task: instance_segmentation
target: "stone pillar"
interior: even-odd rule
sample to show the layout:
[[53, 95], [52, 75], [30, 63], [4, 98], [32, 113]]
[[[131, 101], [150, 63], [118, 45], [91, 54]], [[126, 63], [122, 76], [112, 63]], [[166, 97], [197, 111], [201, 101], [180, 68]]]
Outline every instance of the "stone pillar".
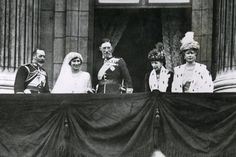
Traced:
[[214, 1], [214, 24], [215, 22], [214, 29], [213, 52], [214, 52], [213, 56], [214, 60], [213, 64], [214, 74], [216, 77], [215, 82], [214, 80], [215, 86], [215, 92], [236, 92], [236, 54], [235, 56], [236, 50], [236, 13], [235, 15], [236, 9], [236, 4], [234, 1], [220, 0], [218, 1]]
[[54, 37], [53, 39], [54, 29], [54, 8], [55, 10], [54, 4], [54, 0], [50, 0], [44, 1], [46, 0], [41, 0], [41, 4], [40, 19], [40, 48], [46, 51], [46, 62], [44, 66], [44, 67], [48, 74], [49, 84], [50, 87], [52, 87], [52, 68], [53, 52], [54, 48], [53, 45]]
[[89, 50], [89, 30], [90, 12], [91, 0], [55, 0], [55, 18], [54, 29], [53, 60], [53, 82], [55, 82], [59, 74], [62, 63], [65, 55], [70, 52], [73, 51], [81, 53], [84, 59], [84, 62], [82, 66], [82, 70], [88, 71], [88, 65], [91, 61], [88, 59], [91, 54]]
[[195, 40], [199, 42], [200, 46], [200, 48], [199, 53], [197, 57], [197, 61], [201, 63], [206, 65], [209, 71], [210, 70], [211, 72], [212, 54], [212, 35], [213, 15], [213, 1], [211, 0], [193, 0], [192, 3], [192, 30], [195, 34], [194, 35]]
[[13, 87], [15, 76], [16, 71], [19, 66], [31, 62], [32, 53], [39, 45], [40, 15], [39, 17], [40, 8], [40, 4], [41, 0], [33, 0], [35, 1], [29, 0], [1, 0], [0, 3], [0, 93], [13, 93]]
[[54, 38], [53, 45], [53, 82], [52, 84], [56, 81], [57, 77], [59, 74], [62, 63], [65, 55], [66, 35], [66, 10], [67, 0], [55, 0], [55, 10], [54, 17], [55, 15], [54, 26], [54, 33], [53, 40]]

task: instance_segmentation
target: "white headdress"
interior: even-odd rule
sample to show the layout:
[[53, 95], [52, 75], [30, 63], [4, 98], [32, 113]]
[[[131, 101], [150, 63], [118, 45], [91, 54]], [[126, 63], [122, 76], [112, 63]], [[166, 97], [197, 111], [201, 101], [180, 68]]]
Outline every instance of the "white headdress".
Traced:
[[71, 66], [69, 64], [71, 60], [75, 58], [79, 58], [81, 61], [82, 62], [83, 62], [83, 58], [81, 54], [77, 52], [71, 52], [69, 53], [68, 53], [64, 59], [61, 69], [60, 73], [56, 82], [52, 91], [52, 93], [60, 93], [64, 91], [67, 87], [66, 83], [67, 83], [69, 79], [70, 81], [70, 77], [72, 77], [72, 73]]
[[187, 50], [192, 48], [197, 49], [201, 48], [200, 47], [198, 42], [194, 40], [194, 32], [187, 32], [186, 34], [185, 32], [185, 37], [182, 38], [181, 43], [182, 44], [180, 48], [181, 51]]

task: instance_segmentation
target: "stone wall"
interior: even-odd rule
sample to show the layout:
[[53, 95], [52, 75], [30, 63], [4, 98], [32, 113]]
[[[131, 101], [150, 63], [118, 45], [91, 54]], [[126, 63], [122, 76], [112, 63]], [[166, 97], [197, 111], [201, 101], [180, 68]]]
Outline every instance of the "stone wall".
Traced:
[[89, 16], [92, 14], [89, 14], [90, 10], [89, 9], [91, 5], [89, 0], [51, 0], [47, 1], [42, 1], [42, 16], [41, 20], [45, 22], [40, 23], [42, 28], [41, 35], [41, 45], [47, 52], [47, 61], [46, 68], [50, 74], [49, 79], [51, 89], [59, 74], [62, 63], [65, 55], [72, 51], [80, 52], [84, 58], [84, 62], [82, 66], [82, 70], [90, 71], [88, 65], [90, 65], [92, 61], [90, 58], [91, 54], [89, 50]]
[[[0, 19], [1, 23], [6, 23], [6, 25], [0, 25], [1, 41], [1, 49], [0, 62], [1, 70], [10, 69], [13, 75], [18, 66], [31, 61], [31, 52], [37, 47], [46, 50], [46, 59], [45, 68], [49, 75], [49, 84], [51, 89], [58, 75], [65, 55], [71, 51], [76, 51], [81, 53], [84, 58], [83, 70], [88, 71], [92, 74], [93, 56], [93, 39], [94, 21], [93, 17], [95, 0], [33, 0], [35, 1], [26, 0], [27, 4], [19, 3], [22, 1], [16, 1], [17, 3], [10, 1], [1, 1], [1, 14]], [[212, 56], [212, 36], [213, 4], [212, 0], [192, 0], [192, 17], [190, 29], [195, 32], [195, 36], [201, 46], [200, 52], [198, 56], [198, 61], [207, 65], [210, 71], [211, 68]], [[179, 64], [180, 60], [173, 61], [174, 58], [178, 57], [178, 47], [171, 47], [176, 50], [171, 53], [171, 49], [167, 50], [170, 54], [171, 68]], [[188, 29], [184, 29], [173, 34], [174, 39], [177, 41], [183, 37], [184, 33]], [[163, 36], [163, 40], [168, 40], [165, 35], [169, 31], [165, 31]], [[171, 26], [171, 22], [166, 21], [167, 25]], [[30, 7], [24, 11], [24, 6]], [[8, 59], [7, 62], [3, 62], [4, 58]], [[3, 10], [7, 8], [3, 6], [9, 6], [8, 10]], [[10, 34], [6, 34], [6, 32], [11, 32]], [[179, 26], [183, 25], [179, 22]], [[4, 21], [5, 19], [11, 21]], [[189, 28], [187, 26], [183, 28]]]
[[200, 46], [200, 50], [197, 59], [198, 61], [206, 65], [207, 65], [207, 67], [211, 72], [212, 54], [212, 36], [213, 16], [213, 1], [211, 0], [192, 0], [192, 31], [195, 32], [195, 39], [199, 42]]

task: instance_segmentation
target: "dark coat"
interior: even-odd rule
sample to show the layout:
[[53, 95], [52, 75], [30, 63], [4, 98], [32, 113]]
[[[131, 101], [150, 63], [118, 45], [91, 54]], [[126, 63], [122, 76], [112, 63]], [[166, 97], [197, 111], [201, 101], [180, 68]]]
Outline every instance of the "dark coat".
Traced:
[[[98, 80], [98, 84], [97, 93], [120, 93], [122, 92], [122, 88], [132, 88], [132, 82], [128, 69], [124, 60], [122, 59], [124, 58], [117, 58], [113, 57], [113, 59], [114, 65], [110, 67], [110, 68], [106, 70], [104, 75], [103, 75], [102, 79]], [[99, 69], [103, 66], [101, 64]]]

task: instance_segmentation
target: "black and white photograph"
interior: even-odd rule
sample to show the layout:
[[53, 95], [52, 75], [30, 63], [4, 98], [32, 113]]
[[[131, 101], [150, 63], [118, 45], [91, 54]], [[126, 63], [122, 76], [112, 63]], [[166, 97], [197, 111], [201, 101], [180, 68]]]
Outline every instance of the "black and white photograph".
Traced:
[[236, 157], [236, 104], [236, 0], [62, 0], [0, 0], [0, 157]]

